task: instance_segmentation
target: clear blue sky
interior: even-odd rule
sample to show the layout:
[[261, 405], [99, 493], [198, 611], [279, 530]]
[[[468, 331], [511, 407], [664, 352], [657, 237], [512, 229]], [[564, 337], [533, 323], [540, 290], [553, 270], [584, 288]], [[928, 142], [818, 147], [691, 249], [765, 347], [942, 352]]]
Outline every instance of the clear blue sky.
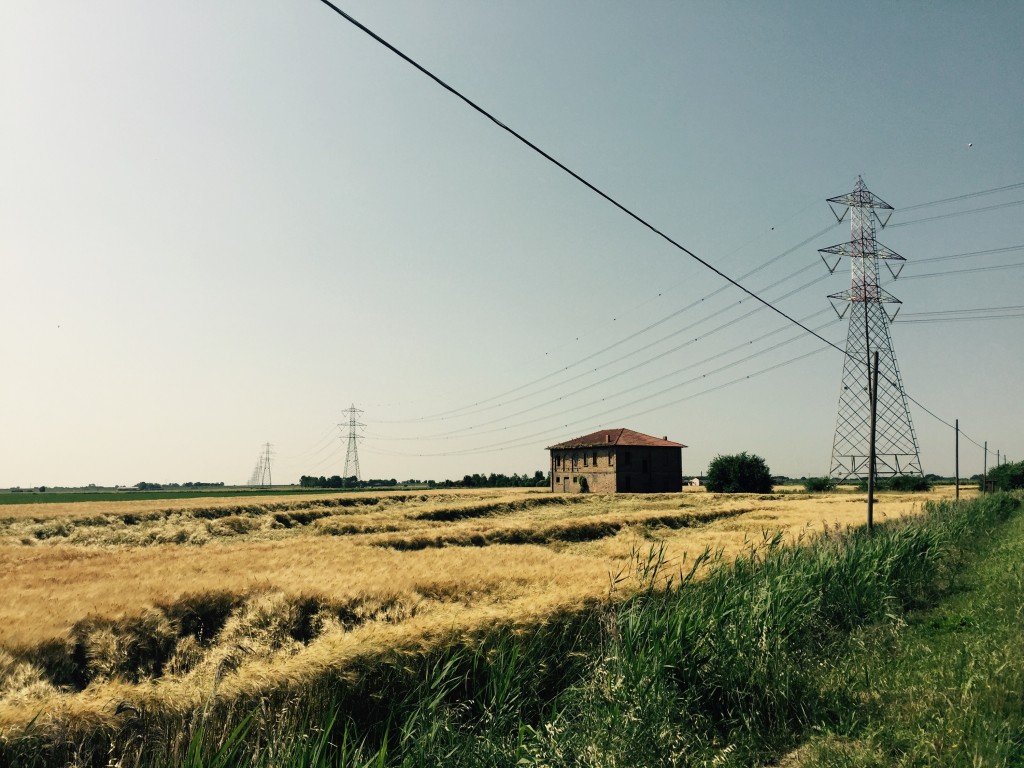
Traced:
[[[843, 359], [810, 336], [769, 351], [798, 333], [766, 310], [741, 318], [754, 304], [711, 273], [539, 158], [315, 0], [159, 3], [9, 2], [0, 7], [0, 361], [0, 487], [247, 479], [263, 442], [275, 445], [274, 481], [342, 472], [346, 449], [335, 426], [350, 403], [364, 410], [363, 477], [432, 478], [547, 468], [545, 445], [604, 427], [624, 426], [687, 443], [683, 471], [699, 473], [716, 453], [756, 451], [777, 474], [825, 474], [828, 468]], [[1024, 206], [915, 221], [1024, 199], [1024, 187], [900, 213], [901, 208], [1024, 182], [1024, 14], [1019, 3], [502, 2], [357, 2], [344, 9], [721, 270], [739, 278], [833, 223], [825, 198], [850, 191], [858, 174], [898, 211], [878, 239], [909, 259], [903, 278], [887, 288], [905, 302], [901, 314], [1024, 305], [1024, 268], [924, 275], [1023, 262], [1024, 249], [928, 262], [938, 257], [1024, 245]], [[1023, 458], [1024, 319], [893, 324], [894, 343], [908, 392], [935, 413], [1018, 460]], [[826, 295], [846, 288], [845, 267], [829, 277], [815, 250], [849, 238], [838, 225], [742, 281], [795, 315], [816, 326], [830, 320]], [[925, 472], [952, 473], [953, 432], [912, 405]], [[962, 474], [981, 471], [981, 451], [962, 439]], [[665, 318], [660, 325], [580, 364], [580, 360]], [[836, 322], [821, 333], [843, 345], [846, 326]]]

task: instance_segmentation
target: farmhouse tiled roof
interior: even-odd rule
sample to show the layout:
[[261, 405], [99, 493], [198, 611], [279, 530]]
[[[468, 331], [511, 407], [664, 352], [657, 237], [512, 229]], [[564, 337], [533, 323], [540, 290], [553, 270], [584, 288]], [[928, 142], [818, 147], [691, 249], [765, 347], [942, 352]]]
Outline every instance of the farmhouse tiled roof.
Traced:
[[669, 441], [667, 437], [659, 438], [648, 435], [624, 428], [602, 430], [548, 447], [548, 450], [556, 449], [586, 448], [612, 445], [619, 446], [671, 447], [684, 448], [688, 446], [675, 442]]

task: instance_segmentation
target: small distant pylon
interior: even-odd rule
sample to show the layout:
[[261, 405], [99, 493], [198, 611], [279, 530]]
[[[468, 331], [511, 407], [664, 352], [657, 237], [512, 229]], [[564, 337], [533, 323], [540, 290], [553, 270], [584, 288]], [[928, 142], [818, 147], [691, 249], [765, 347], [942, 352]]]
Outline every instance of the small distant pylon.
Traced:
[[254, 486], [258, 485], [262, 474], [263, 458], [262, 452], [257, 460], [256, 464], [250, 476], [248, 483], [249, 486]]
[[264, 446], [260, 453], [253, 471], [250, 477], [248, 485], [252, 486], [269, 487], [272, 485], [272, 473], [271, 469], [272, 459], [272, 445], [268, 442]]
[[358, 421], [357, 415], [365, 412], [356, 408], [353, 403], [344, 413], [348, 414], [348, 423], [337, 425], [340, 427], [347, 427], [347, 450], [343, 477], [346, 479], [354, 476], [357, 481], [361, 481], [361, 477], [358, 454], [358, 440], [362, 438], [358, 431], [364, 424]]
[[[830, 476], [842, 480], [853, 478], [865, 479], [869, 476], [871, 360], [873, 352], [878, 352], [877, 426], [875, 460], [875, 476], [922, 475], [918, 446], [891, 338], [890, 325], [899, 309], [900, 301], [879, 286], [879, 261], [884, 260], [894, 280], [898, 276], [906, 259], [875, 240], [875, 223], [884, 228], [895, 209], [867, 189], [863, 179], [858, 175], [853, 192], [826, 200], [840, 223], [849, 211], [851, 218], [851, 241], [819, 250], [827, 267], [833, 273], [843, 255], [851, 259], [851, 284], [848, 290], [827, 296], [840, 319], [850, 312], [847, 343], [831, 462]], [[886, 304], [898, 305], [891, 316], [885, 309]]]
[[272, 475], [271, 470], [272, 456], [271, 445], [269, 442], [264, 445], [264, 452], [262, 456], [262, 471], [260, 483], [260, 487], [268, 487], [272, 486]]

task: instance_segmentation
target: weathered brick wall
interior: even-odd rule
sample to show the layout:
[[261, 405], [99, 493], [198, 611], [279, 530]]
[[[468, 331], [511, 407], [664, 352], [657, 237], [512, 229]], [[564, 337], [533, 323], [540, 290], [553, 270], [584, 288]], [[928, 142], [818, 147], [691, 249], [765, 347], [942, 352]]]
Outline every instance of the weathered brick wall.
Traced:
[[552, 450], [550, 468], [552, 480], [552, 491], [557, 492], [581, 492], [580, 478], [586, 477], [589, 492], [599, 493], [615, 493], [617, 486], [615, 470], [615, 452], [613, 447], [599, 448]]
[[602, 471], [591, 471], [588, 475], [588, 483], [591, 492], [605, 494], [615, 493], [617, 489], [617, 479], [614, 467], [610, 468], [606, 468]]

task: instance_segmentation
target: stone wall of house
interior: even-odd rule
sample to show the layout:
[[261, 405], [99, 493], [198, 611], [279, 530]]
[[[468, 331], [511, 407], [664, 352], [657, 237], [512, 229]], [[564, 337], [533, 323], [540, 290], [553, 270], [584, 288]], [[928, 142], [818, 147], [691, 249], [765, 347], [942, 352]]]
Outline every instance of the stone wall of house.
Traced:
[[584, 486], [580, 478], [586, 478], [586, 488], [591, 493], [615, 493], [617, 488], [616, 471], [616, 452], [613, 446], [605, 447], [556, 450], [551, 450], [551, 465], [552, 491], [557, 492], [581, 492]]

